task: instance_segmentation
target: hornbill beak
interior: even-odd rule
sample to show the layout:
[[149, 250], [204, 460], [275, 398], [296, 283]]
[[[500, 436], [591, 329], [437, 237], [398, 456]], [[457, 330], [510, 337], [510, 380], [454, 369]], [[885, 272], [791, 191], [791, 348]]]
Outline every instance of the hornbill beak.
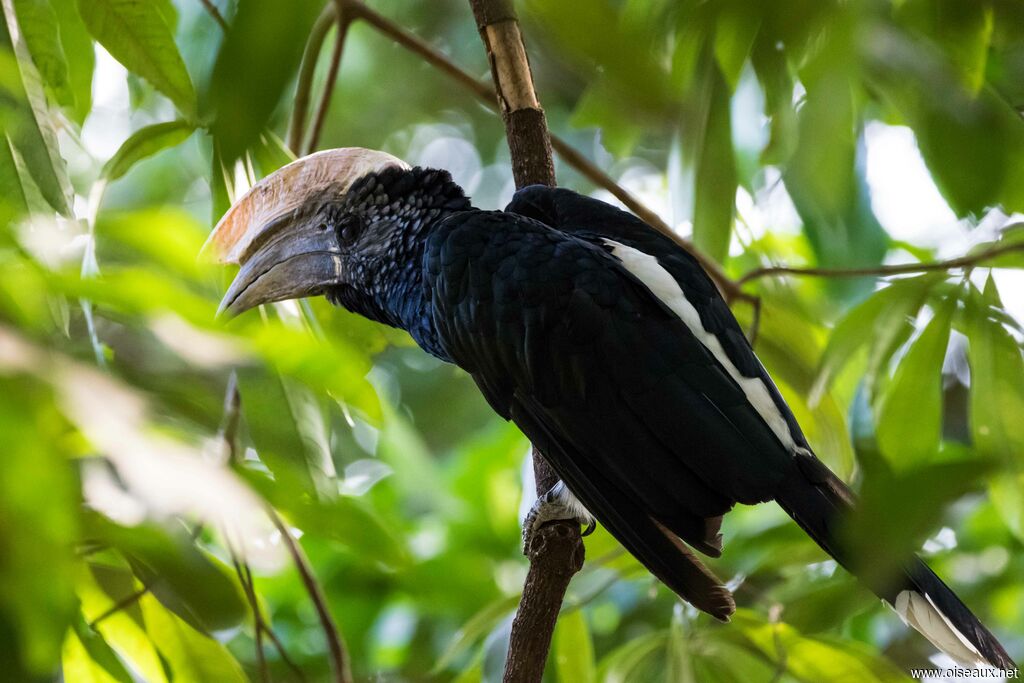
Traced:
[[409, 168], [404, 162], [386, 153], [360, 148], [342, 148], [319, 152], [290, 163], [257, 183], [225, 214], [213, 231], [203, 249], [204, 253], [214, 253], [221, 263], [235, 263], [242, 266], [219, 305], [218, 314], [236, 315], [261, 304], [323, 293], [330, 286], [344, 282], [344, 259], [336, 236], [323, 210], [341, 199], [356, 180], [365, 175], [392, 167]]

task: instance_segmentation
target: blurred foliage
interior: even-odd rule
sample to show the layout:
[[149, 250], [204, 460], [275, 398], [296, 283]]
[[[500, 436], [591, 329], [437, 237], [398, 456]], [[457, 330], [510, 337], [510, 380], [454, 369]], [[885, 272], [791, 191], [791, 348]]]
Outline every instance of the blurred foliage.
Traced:
[[[329, 680], [324, 637], [302, 582], [266, 510], [271, 505], [305, 549], [347, 643], [357, 680], [498, 681], [526, 563], [519, 553], [519, 518], [533, 486], [521, 481], [527, 442], [490, 413], [467, 376], [424, 355], [406, 337], [318, 301], [282, 305], [226, 323], [213, 318], [228, 272], [196, 257], [214, 220], [244, 188], [294, 157], [283, 145], [305, 39], [323, 3], [216, 0], [229, 25], [226, 35], [198, 0], [5, 0], [0, 62], [0, 433], [0, 667], [8, 681], [260, 681], [257, 630], [272, 679]], [[553, 128], [683, 230], [735, 276], [775, 262], [870, 269], [887, 260], [929, 260], [936, 245], [893, 239], [875, 213], [865, 167], [869, 126], [908, 126], [948, 208], [978, 235], [973, 253], [1023, 239], [1006, 217], [1024, 209], [1024, 5], [1014, 0], [772, 1], [728, 0], [523, 1], [519, 4], [541, 96]], [[977, 268], [893, 278], [759, 279], [746, 286], [762, 300], [757, 349], [821, 457], [864, 495], [848, 537], [881, 572], [919, 546], [1019, 660], [1024, 656], [1024, 329], [1001, 302], [1022, 295], [1002, 274], [1024, 267], [1016, 251]], [[740, 610], [730, 625], [717, 624], [680, 603], [601, 530], [587, 539], [588, 563], [569, 589], [546, 674], [550, 681], [890, 681], [925, 661], [932, 649], [831, 562], [774, 506], [738, 509], [725, 521], [725, 556], [711, 564], [736, 587]], [[358, 21], [352, 26], [321, 145], [380, 147], [416, 163], [448, 167], [483, 209], [502, 205], [513, 188], [500, 121], [438, 73]], [[468, 8], [463, 2], [417, 3], [379, 3], [383, 12], [478, 75], [488, 72]], [[774, 225], [767, 207], [781, 193], [796, 213], [798, 232]], [[575, 169], [559, 166], [560, 183], [583, 192], [597, 191]], [[322, 91], [330, 48], [314, 67], [310, 93]], [[235, 376], [241, 409], [224, 397]], [[735, 313], [749, 327], [753, 311], [741, 303]], [[749, 205], [770, 218], [753, 227]], [[267, 639], [270, 627], [288, 658]]]

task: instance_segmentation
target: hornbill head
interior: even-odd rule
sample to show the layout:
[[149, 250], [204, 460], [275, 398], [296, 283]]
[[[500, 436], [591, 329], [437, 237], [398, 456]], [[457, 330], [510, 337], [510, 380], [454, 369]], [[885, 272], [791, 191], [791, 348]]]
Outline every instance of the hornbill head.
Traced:
[[[399, 172], [409, 170], [408, 164], [387, 153], [360, 148], [342, 148], [315, 153], [287, 165], [258, 182], [222, 217], [203, 249], [213, 251], [221, 262], [240, 264], [240, 269], [220, 304], [219, 312], [233, 316], [264, 303], [328, 293], [332, 288], [346, 286], [352, 277], [354, 254], [365, 260], [368, 254], [387, 248], [395, 220], [386, 220], [393, 211], [387, 204], [387, 196], [375, 191], [372, 182], [359, 182], [364, 178], [393, 169]], [[357, 185], [360, 190], [358, 198], [350, 195]]]

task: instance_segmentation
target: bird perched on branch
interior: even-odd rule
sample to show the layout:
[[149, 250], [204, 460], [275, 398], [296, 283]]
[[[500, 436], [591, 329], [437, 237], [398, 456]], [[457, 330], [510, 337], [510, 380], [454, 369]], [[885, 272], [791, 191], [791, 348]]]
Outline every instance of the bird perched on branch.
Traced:
[[[563, 479], [536, 504], [527, 524], [531, 529], [554, 519], [597, 520], [647, 568], [686, 601], [724, 622], [735, 609], [734, 598], [690, 548], [715, 558], [722, 553], [721, 520], [734, 505], [776, 501], [829, 555], [854, 572], [861, 563], [847, 554], [835, 529], [857, 502], [849, 488], [814, 455], [797, 422], [708, 275], [690, 254], [629, 213], [567, 190], [535, 186], [518, 191], [504, 211], [478, 211], [446, 171], [411, 167], [389, 154], [351, 147], [317, 153], [288, 165], [254, 186], [220, 221], [209, 242], [223, 260], [241, 265], [220, 307], [231, 316], [267, 302], [316, 295], [376, 321], [406, 330], [424, 350], [469, 372], [496, 413], [516, 423]], [[916, 557], [889, 581], [870, 580], [870, 588], [943, 652], [962, 662], [1014, 668], [1004, 648], [945, 584]]]

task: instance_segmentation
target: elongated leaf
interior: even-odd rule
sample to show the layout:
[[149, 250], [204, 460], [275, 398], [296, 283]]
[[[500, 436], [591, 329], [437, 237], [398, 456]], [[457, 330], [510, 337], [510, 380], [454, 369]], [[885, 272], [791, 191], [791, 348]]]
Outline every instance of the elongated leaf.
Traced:
[[991, 277], [985, 295], [973, 291], [965, 303], [965, 327], [968, 338], [971, 373], [970, 418], [972, 440], [979, 453], [1005, 463], [1005, 473], [992, 483], [992, 499], [1012, 531], [1020, 538], [1024, 538], [1024, 500], [1020, 485], [1024, 478], [1024, 394], [1024, 361], [1020, 348], [1010, 333], [994, 315], [1002, 306]]
[[597, 679], [592, 640], [585, 616], [581, 610], [575, 610], [559, 617], [553, 638], [553, 654], [556, 671], [558, 672], [558, 680], [564, 683], [595, 683]]
[[196, 98], [191, 79], [175, 44], [172, 32], [156, 3], [133, 0], [77, 0], [80, 14], [90, 33], [109, 53], [129, 70], [145, 79], [155, 88], [169, 98], [186, 118], [193, 118], [196, 111]]
[[27, 204], [19, 175], [10, 140], [5, 134], [0, 140], [0, 226], [3, 226], [3, 231], [0, 235], [0, 243], [4, 243], [12, 237], [8, 230], [15, 220], [27, 212]]
[[113, 181], [123, 176], [134, 164], [163, 150], [178, 145], [189, 137], [194, 129], [194, 125], [184, 120], [149, 125], [137, 131], [130, 136], [104, 166], [100, 176], [107, 181]]
[[784, 667], [785, 672], [806, 683], [818, 683], [822, 681], [854, 681], [866, 683], [879, 681], [895, 683], [905, 681], [905, 674], [865, 648], [850, 641], [835, 643], [824, 639], [805, 637], [789, 625], [782, 623], [767, 623], [748, 609], [739, 609], [733, 618], [732, 627], [740, 631], [744, 637], [766, 657]]
[[262, 176], [267, 176], [290, 162], [294, 161], [296, 157], [280, 138], [271, 131], [264, 131], [259, 137], [252, 150], [253, 157]]
[[461, 626], [439, 659], [433, 670], [434, 674], [443, 671], [469, 650], [476, 643], [490, 632], [514, 610], [519, 601], [520, 595], [514, 595], [501, 598], [492, 602], [484, 607], [471, 617], [466, 623]]
[[90, 531], [91, 536], [103, 540], [123, 553], [139, 578], [161, 602], [195, 627], [207, 631], [224, 629], [238, 624], [246, 614], [247, 608], [241, 589], [234, 576], [221, 562], [196, 548], [183, 533], [173, 537], [156, 528], [143, 526], [131, 528], [120, 527], [93, 516]]
[[13, 0], [0, 0], [5, 18], [4, 34], [0, 36], [9, 40], [16, 58], [21, 84], [9, 83], [9, 87], [19, 88], [10, 94], [17, 103], [17, 110], [6, 131], [23, 156], [28, 170], [48, 204], [55, 210], [69, 217], [73, 191], [67, 176], [66, 165], [60, 154], [55, 130], [53, 126], [40, 76], [32, 60], [18, 21]]
[[939, 280], [934, 276], [925, 276], [897, 281], [876, 293], [850, 310], [836, 325], [831, 334], [819, 365], [818, 375], [811, 393], [811, 403], [817, 402], [824, 391], [828, 389], [838, 374], [861, 348], [870, 345], [888, 353], [887, 358], [895, 350], [893, 346], [906, 322], [915, 315], [923, 304], [929, 288]]
[[[169, 683], [164, 667], [154, 644], [146, 632], [140, 608], [136, 602], [126, 602], [123, 608], [106, 616], [96, 627], [99, 634], [147, 683]], [[117, 567], [94, 566], [80, 572], [76, 581], [76, 593], [81, 601], [83, 616], [91, 622], [106, 613], [117, 604], [138, 591], [140, 587], [128, 569]]]
[[718, 262], [724, 262], [727, 256], [732, 232], [737, 184], [737, 174], [734, 156], [730, 117], [730, 95], [728, 86], [717, 66], [710, 67], [707, 123], [697, 162], [696, 175], [693, 238], [696, 245]]
[[852, 557], [861, 558], [857, 574], [870, 585], [872, 581], [890, 581], [928, 535], [935, 532], [946, 506], [979, 486], [979, 478], [991, 469], [992, 462], [975, 460], [934, 464], [890, 475], [880, 471], [867, 478], [857, 507], [848, 523], [846, 530]]
[[74, 106], [74, 96], [70, 88], [67, 64], [61, 42], [57, 16], [51, 4], [45, 0], [13, 0], [19, 23], [29, 52], [42, 79], [58, 103], [64, 106]]
[[65, 425], [58, 415], [49, 388], [25, 376], [11, 376], [4, 372], [0, 376], [0, 431], [4, 436], [4, 463], [0, 471], [0, 538], [4, 547], [0, 565], [0, 599], [1, 629], [9, 624], [15, 632], [5, 634], [5, 675], [11, 680], [35, 680], [37, 676], [48, 673], [59, 657], [62, 639], [76, 612], [72, 588], [72, 541], [76, 534], [74, 512], [77, 505], [75, 486], [64, 454], [57, 449], [65, 434]]
[[89, 628], [84, 619], [80, 619], [73, 629], [69, 630], [62, 652], [62, 670], [65, 681], [80, 683], [132, 683], [132, 678], [111, 648], [101, 636]]
[[892, 380], [881, 399], [877, 424], [877, 439], [882, 452], [895, 469], [908, 469], [932, 459], [937, 454], [941, 438], [942, 402], [942, 368], [948, 342], [953, 314], [956, 304], [955, 300], [948, 300], [941, 305], [922, 333], [913, 343], [899, 365]]
[[731, 89], [736, 89], [743, 68], [749, 55], [760, 24], [760, 16], [753, 12], [748, 7], [734, 6], [723, 10], [716, 20], [714, 51], [720, 68]]
[[154, 598], [147, 595], [139, 601], [148, 634], [167, 662], [175, 683], [207, 683], [214, 680], [220, 683], [248, 683], [248, 679], [239, 664], [225, 647], [212, 638], [198, 632], [165, 608]]
[[225, 161], [230, 164], [257, 141], [299, 64], [305, 39], [314, 20], [322, 8], [322, 3], [311, 0], [297, 0], [283, 4], [275, 0], [242, 0], [218, 55], [211, 84], [210, 97], [216, 113], [213, 131]]
[[306, 495], [296, 495], [287, 488], [250, 472], [249, 479], [255, 488], [261, 491], [266, 499], [285, 515], [290, 522], [303, 531], [345, 545], [351, 552], [372, 563], [381, 563], [395, 568], [409, 564], [409, 554], [396, 537], [369, 505], [359, 498], [337, 494], [333, 499], [317, 501]]
[[661, 630], [638, 637], [631, 640], [611, 652], [601, 661], [598, 672], [598, 680], [607, 683], [628, 683], [637, 679], [634, 674], [644, 661], [651, 657], [666, 644], [667, 631]]
[[64, 53], [67, 71], [68, 87], [73, 99], [72, 111], [74, 120], [81, 125], [91, 108], [92, 85], [95, 62], [95, 53], [93, 41], [88, 33], [79, 13], [76, 0], [49, 0], [54, 7], [59, 27], [61, 46]]

